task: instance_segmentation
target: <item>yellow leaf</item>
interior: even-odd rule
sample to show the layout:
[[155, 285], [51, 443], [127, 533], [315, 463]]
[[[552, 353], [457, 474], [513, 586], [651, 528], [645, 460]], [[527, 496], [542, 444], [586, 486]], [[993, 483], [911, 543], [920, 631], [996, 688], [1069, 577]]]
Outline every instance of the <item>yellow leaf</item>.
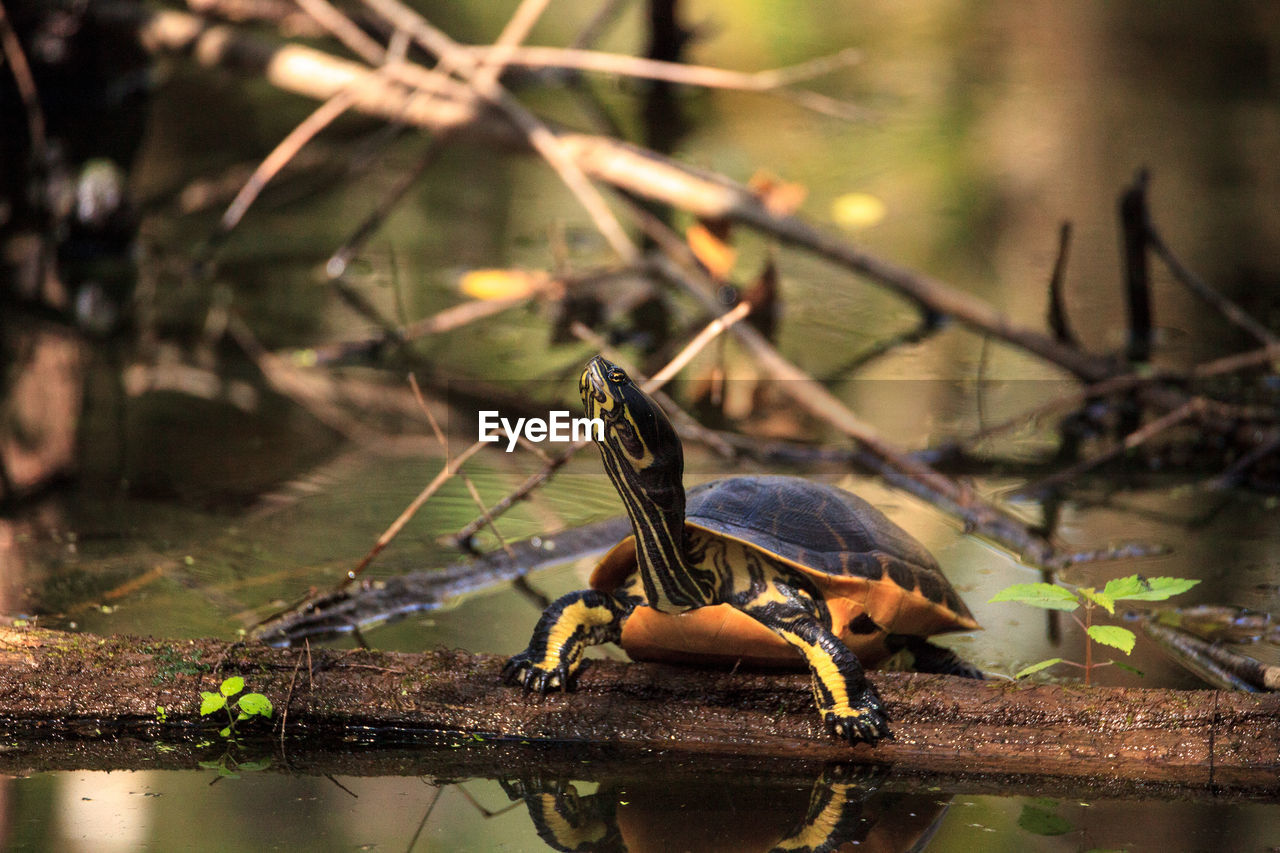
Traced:
[[463, 275], [460, 284], [461, 292], [473, 298], [483, 300], [499, 300], [524, 298], [534, 295], [547, 285], [548, 277], [545, 272], [514, 269], [479, 269], [469, 271]]
[[873, 226], [881, 222], [887, 214], [886, 204], [877, 197], [866, 193], [852, 192], [840, 196], [833, 201], [831, 210], [834, 221], [841, 227], [847, 230], [859, 230]]

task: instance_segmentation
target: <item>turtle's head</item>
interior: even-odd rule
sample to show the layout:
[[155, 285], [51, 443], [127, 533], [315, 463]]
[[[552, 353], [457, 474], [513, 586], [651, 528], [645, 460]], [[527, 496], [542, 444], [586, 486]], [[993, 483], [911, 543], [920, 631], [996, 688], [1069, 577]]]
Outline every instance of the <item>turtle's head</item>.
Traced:
[[635, 383], [625, 371], [598, 355], [589, 362], [581, 377], [580, 388], [587, 417], [602, 419], [604, 439], [599, 446], [606, 459], [606, 466], [617, 465], [629, 480], [634, 476], [644, 478], [646, 491], [664, 480], [674, 480], [675, 488], [682, 494], [683, 453], [680, 440], [669, 420], [658, 404]]
[[587, 416], [603, 420], [603, 440], [598, 442], [605, 468], [627, 508], [640, 541], [666, 540], [664, 544], [682, 552], [685, 497], [683, 486], [683, 454], [679, 438], [664, 412], [624, 371], [600, 355], [590, 361], [581, 377], [580, 388]]

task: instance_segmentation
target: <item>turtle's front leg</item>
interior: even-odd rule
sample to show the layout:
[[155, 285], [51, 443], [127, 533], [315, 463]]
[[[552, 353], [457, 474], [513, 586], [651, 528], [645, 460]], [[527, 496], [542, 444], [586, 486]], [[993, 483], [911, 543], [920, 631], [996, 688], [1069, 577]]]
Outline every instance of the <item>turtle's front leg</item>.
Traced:
[[833, 734], [852, 743], [863, 741], [874, 745], [881, 738], [890, 737], [887, 713], [877, 692], [867, 680], [860, 661], [824, 623], [817, 606], [811, 597], [776, 580], [762, 591], [740, 597], [737, 606], [797, 649], [805, 658], [811, 671], [815, 701], [826, 726]]
[[527, 649], [509, 660], [501, 671], [503, 681], [543, 693], [553, 689], [567, 689], [572, 678], [580, 667], [584, 651], [588, 646], [619, 641], [623, 623], [639, 603], [628, 596], [617, 597], [591, 589], [566, 594], [547, 607], [536, 626]]

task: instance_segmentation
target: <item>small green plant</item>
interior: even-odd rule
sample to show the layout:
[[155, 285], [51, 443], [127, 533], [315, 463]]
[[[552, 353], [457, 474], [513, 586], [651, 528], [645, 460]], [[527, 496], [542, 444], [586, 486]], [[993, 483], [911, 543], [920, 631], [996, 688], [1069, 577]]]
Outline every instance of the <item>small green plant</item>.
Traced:
[[[999, 592], [990, 602], [1013, 601], [1041, 608], [1069, 612], [1086, 634], [1085, 659], [1083, 663], [1053, 657], [1028, 666], [1014, 675], [1017, 680], [1058, 664], [1073, 666], [1084, 670], [1085, 683], [1089, 685], [1092, 669], [1113, 664], [1135, 672], [1132, 668], [1113, 660], [1095, 664], [1093, 658], [1093, 643], [1097, 642], [1130, 654], [1137, 638], [1132, 631], [1118, 626], [1093, 624], [1095, 609], [1101, 608], [1114, 617], [1116, 601], [1160, 601], [1182, 593], [1200, 582], [1195, 580], [1168, 577], [1144, 578], [1138, 575], [1110, 580], [1101, 591], [1091, 587], [1078, 587], [1073, 590], [1062, 586], [1046, 583], [1015, 584]], [[1073, 612], [1084, 606], [1084, 619]]]
[[1039, 799], [1029, 803], [1024, 804], [1018, 820], [1018, 826], [1024, 830], [1036, 835], [1049, 837], [1062, 835], [1071, 832], [1074, 828], [1071, 822], [1057, 813], [1057, 801], [1043, 799]]
[[267, 697], [259, 693], [245, 693], [232, 700], [245, 689], [245, 680], [239, 676], [232, 676], [222, 681], [218, 693], [203, 691], [200, 710], [201, 716], [207, 716], [225, 709], [228, 719], [228, 725], [220, 730], [219, 734], [224, 738], [233, 738], [236, 724], [252, 716], [271, 717], [273, 712], [273, 705]]
[[153, 683], [158, 684], [175, 680], [178, 676], [187, 675], [199, 676], [212, 670], [212, 664], [200, 662], [201, 648], [191, 649], [189, 657], [184, 657], [175, 647], [157, 645], [147, 646], [146, 650], [152, 653], [156, 666], [156, 674], [153, 678]]
[[232, 753], [232, 749], [228, 746], [228, 751], [216, 761], [198, 761], [200, 767], [217, 771], [220, 778], [239, 778], [240, 772], [251, 772], [264, 770], [270, 767], [272, 763], [271, 757], [247, 761], [238, 761]]

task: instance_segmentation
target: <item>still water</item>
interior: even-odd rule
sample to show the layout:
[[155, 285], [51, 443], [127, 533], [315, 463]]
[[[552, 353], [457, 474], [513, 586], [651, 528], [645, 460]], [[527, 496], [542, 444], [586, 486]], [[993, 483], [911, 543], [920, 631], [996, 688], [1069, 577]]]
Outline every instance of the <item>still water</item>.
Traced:
[[[1167, 239], [1202, 276], [1273, 326], [1279, 313], [1280, 21], [1267, 4], [1157, 9], [1141, 3], [762, 2], [691, 4], [683, 14], [707, 25], [692, 60], [754, 71], [856, 45], [864, 61], [814, 87], [860, 106], [866, 118], [847, 124], [759, 94], [684, 92], [680, 103], [694, 120], [676, 155], [744, 181], [760, 168], [807, 187], [804, 214], [827, 223], [851, 192], [880, 200], [884, 219], [848, 234], [870, 250], [985, 297], [1024, 325], [1041, 328], [1059, 222], [1075, 223], [1065, 302], [1081, 340], [1101, 352], [1123, 342], [1115, 197], [1142, 166], [1153, 173], [1152, 212]], [[1280, 847], [1280, 810], [1271, 802], [1222, 802], [1208, 794], [1147, 796], [1025, 786], [998, 791], [980, 780], [779, 776], [658, 760], [543, 779], [534, 760], [501, 774], [438, 778], [430, 763], [377, 761], [339, 776], [290, 772], [286, 755], [234, 777], [219, 776], [216, 753], [206, 769], [81, 771], [34, 764], [0, 783], [0, 840], [10, 850], [547, 849], [549, 803], [581, 814], [598, 847], [636, 849], [766, 849], [805, 827], [815, 801], [844, 803], [834, 819], [854, 849], [1007, 850], [1265, 850]], [[240, 407], [161, 391], [125, 395], [114, 354], [93, 366], [81, 482], [12, 523], [4, 575], [5, 611], [41, 615], [42, 624], [105, 633], [232, 637], [266, 610], [345, 573], [443, 463], [430, 438], [374, 448], [339, 439], [297, 406], [263, 393]], [[383, 137], [368, 123], [340, 124], [318, 144], [349, 167], [286, 175], [224, 247], [214, 289], [193, 288], [171, 265], [209, 234], [219, 209], [184, 214], [173, 200], [185, 186], [259, 157], [311, 108], [219, 74], [173, 62], [160, 69], [130, 182], [142, 205], [140, 278], [178, 348], [193, 351], [211, 304], [232, 304], [271, 350], [303, 348], [368, 332], [368, 324], [325, 286], [317, 269], [386, 188], [422, 154], [421, 139]], [[537, 163], [453, 146], [367, 248], [352, 279], [359, 292], [390, 316], [421, 317], [458, 302], [458, 273], [473, 266], [549, 267], [548, 226], [556, 222], [575, 263], [585, 268], [608, 255], [555, 177]], [[1203, 579], [1188, 599], [1278, 611], [1280, 532], [1273, 501], [1253, 494], [1210, 494], [1177, 479], [1148, 478], [1134, 491], [1098, 484], [1061, 509], [1057, 534], [1082, 549], [1125, 540], [1166, 543], [1169, 556], [1083, 569], [1068, 580], [1090, 584], [1131, 572]], [[831, 386], [847, 404], [903, 447], [921, 447], [1021, 412], [1070, 388], [1053, 368], [954, 328], [880, 358]], [[932, 549], [986, 631], [948, 641], [971, 661], [998, 674], [1081, 646], [1073, 627], [1053, 641], [1039, 612], [987, 602], [999, 588], [1040, 577], [931, 507], [876, 483], [829, 470], [818, 473], [856, 489]], [[785, 305], [778, 348], [822, 377], [917, 322], [911, 306], [797, 252], [779, 254]], [[553, 317], [522, 309], [421, 343], [420, 363], [513, 392], [569, 400], [589, 347], [547, 344]], [[368, 635], [378, 648], [413, 650], [443, 645], [508, 655], [523, 648], [538, 611], [528, 599], [504, 587]], [[514, 539], [617, 514], [617, 499], [592, 453], [582, 454], [537, 500], [504, 519], [503, 536]], [[1181, 367], [1243, 347], [1233, 331], [1158, 271], [1155, 284], [1160, 363]], [[457, 558], [436, 541], [475, 515], [466, 487], [454, 480], [426, 506], [370, 571], [386, 575], [450, 563]], [[479, 456], [471, 474], [485, 500], [497, 500], [539, 465], [528, 453]], [[1199, 682], [1141, 642], [1131, 661], [1146, 678], [1105, 670], [1102, 683], [1194, 687]], [[491, 40], [510, 8], [454, 11], [443, 23], [462, 39]], [[593, 113], [569, 93], [529, 90], [529, 103], [567, 123], [590, 127]], [[1030, 425], [1000, 448], [1006, 457], [1031, 459], [1053, 443], [1052, 424]], [[599, 82], [594, 96], [629, 127], [639, 102], [634, 86]], [[581, 587], [589, 566], [570, 562], [533, 579], [548, 597]], [[586, 17], [579, 9], [536, 29], [533, 43], [565, 44]], [[628, 10], [602, 46], [632, 51], [642, 39], [637, 10]], [[747, 277], [771, 248], [743, 233], [740, 268]], [[692, 450], [689, 481], [732, 472]], [[999, 497], [1021, 481], [987, 477], [978, 488]], [[224, 378], [253, 384], [244, 365], [224, 356]], [[450, 432], [455, 451], [473, 438], [460, 425]], [[1015, 510], [1035, 520], [1039, 506], [1017, 500]]]

